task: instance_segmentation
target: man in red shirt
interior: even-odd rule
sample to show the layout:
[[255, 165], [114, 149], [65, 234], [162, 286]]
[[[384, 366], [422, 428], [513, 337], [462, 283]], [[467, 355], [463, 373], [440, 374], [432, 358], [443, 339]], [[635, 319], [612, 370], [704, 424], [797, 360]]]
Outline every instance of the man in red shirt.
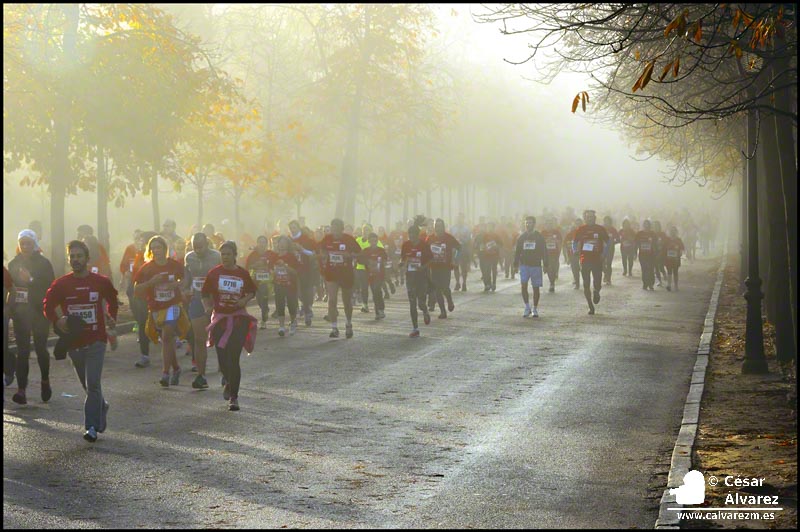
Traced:
[[352, 236], [344, 232], [344, 222], [340, 219], [333, 219], [331, 223], [331, 233], [325, 236], [319, 244], [318, 250], [327, 286], [328, 304], [328, 317], [332, 325], [332, 329], [329, 337], [338, 339], [339, 335], [337, 320], [338, 315], [337, 304], [338, 292], [341, 287], [346, 319], [346, 338], [352, 338], [353, 334], [352, 323], [354, 275], [353, 259], [361, 253], [361, 247]]
[[385, 307], [383, 291], [385, 276], [385, 271], [388, 261], [388, 256], [385, 249], [378, 246], [379, 238], [376, 233], [369, 233], [367, 237], [369, 246], [363, 249], [358, 259], [359, 263], [364, 264], [367, 277], [368, 286], [371, 287], [374, 303], [376, 320], [385, 318]]
[[474, 247], [478, 250], [479, 259], [484, 285], [484, 292], [495, 291], [496, 289], [497, 267], [502, 248], [502, 242], [499, 236], [495, 231], [495, 222], [489, 222], [487, 230], [481, 230], [476, 238]]
[[305, 232], [297, 220], [292, 220], [289, 224], [289, 235], [296, 248], [295, 254], [298, 265], [297, 271], [299, 284], [298, 289], [299, 300], [301, 304], [299, 316], [304, 317], [306, 326], [311, 326], [312, 322], [313, 314], [312, 308], [314, 300], [314, 288], [316, 260], [316, 250], [317, 244], [311, 236]]
[[580, 254], [574, 252], [574, 240], [578, 229], [582, 224], [582, 219], [575, 219], [573, 223], [572, 228], [565, 237], [564, 242], [564, 247], [567, 260], [570, 265], [573, 276], [573, 286], [575, 290], [580, 289]]
[[556, 226], [556, 221], [554, 216], [549, 216], [546, 220], [546, 224], [544, 229], [540, 234], [544, 237], [547, 252], [546, 271], [550, 284], [549, 292], [555, 292], [555, 282], [558, 278], [559, 265], [559, 258], [561, 253], [562, 243], [562, 237], [561, 232]]
[[679, 279], [678, 270], [681, 264], [681, 256], [685, 250], [684, 242], [678, 236], [678, 228], [672, 225], [669, 229], [669, 236], [664, 238], [663, 245], [663, 261], [666, 268], [667, 291], [671, 291], [672, 281], [674, 279], [675, 291], [679, 291], [678, 284]]
[[632, 277], [632, 268], [636, 253], [636, 234], [631, 225], [631, 221], [626, 217], [623, 221], [621, 230], [619, 232], [620, 247], [623, 265], [623, 276], [628, 276]]
[[612, 262], [614, 258], [615, 250], [615, 245], [620, 242], [619, 232], [614, 228], [612, 218], [609, 216], [604, 216], [604, 226], [609, 236], [608, 250], [605, 256], [603, 272], [604, 281], [606, 285], [611, 285], [612, 266]]
[[644, 220], [642, 224], [642, 230], [636, 234], [635, 245], [635, 251], [637, 251], [642, 272], [642, 281], [644, 290], [654, 290], [655, 276], [655, 263], [654, 259], [656, 252], [656, 236], [651, 229], [651, 224], [650, 220]]
[[[594, 305], [599, 303], [602, 284], [602, 273], [605, 256], [610, 246], [610, 238], [604, 227], [596, 224], [596, 215], [594, 210], [585, 210], [584, 215], [585, 224], [577, 229], [573, 245], [573, 251], [580, 254], [581, 273], [584, 285], [584, 292], [589, 308], [589, 315], [596, 313]], [[590, 284], [593, 276], [593, 282], [594, 294], [592, 295]]]
[[427, 240], [432, 253], [432, 259], [430, 263], [431, 279], [434, 289], [435, 298], [439, 305], [440, 311], [439, 319], [447, 319], [447, 311], [445, 311], [444, 301], [446, 297], [448, 305], [447, 310], [451, 312], [455, 309], [450, 288], [451, 272], [454, 266], [457, 255], [462, 246], [455, 237], [445, 231], [445, 224], [443, 219], [437, 218], [434, 225], [434, 234], [429, 236]]
[[420, 238], [420, 228], [413, 223], [408, 230], [409, 240], [403, 243], [401, 251], [401, 266], [406, 270], [406, 285], [410, 308], [410, 312], [413, 329], [409, 336], [413, 338], [419, 337], [417, 306], [423, 313], [425, 325], [430, 324], [430, 317], [426, 303], [428, 284], [428, 264], [432, 258], [430, 246]]
[[[46, 293], [43, 303], [44, 314], [54, 325], [56, 329], [74, 336], [68, 352], [79, 379], [87, 395], [84, 405], [85, 429], [84, 440], [94, 443], [97, 439], [97, 434], [106, 430], [108, 405], [103, 396], [101, 385], [101, 378], [107, 339], [106, 328], [106, 311], [109, 315], [108, 326], [114, 328], [118, 310], [117, 291], [108, 277], [90, 272], [87, 267], [90, 258], [87, 245], [80, 241], [71, 241], [68, 245], [69, 259], [73, 272], [54, 280]], [[83, 327], [80, 331], [69, 330], [67, 316], [76, 316]], [[56, 308], [60, 309], [61, 317], [56, 312]]]

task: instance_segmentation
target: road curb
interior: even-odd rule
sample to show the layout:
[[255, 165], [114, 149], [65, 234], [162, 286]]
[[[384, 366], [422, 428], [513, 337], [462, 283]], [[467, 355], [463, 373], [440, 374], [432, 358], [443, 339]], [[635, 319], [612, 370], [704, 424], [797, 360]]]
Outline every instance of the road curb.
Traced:
[[682, 485], [684, 477], [692, 467], [692, 455], [699, 422], [699, 411], [705, 383], [705, 377], [714, 329], [714, 325], [727, 259], [727, 244], [726, 244], [710, 301], [696, 355], [696, 360], [685, 405], [681, 426], [673, 451], [667, 482], [667, 487], [664, 491], [660, 502], [659, 515], [654, 528], [659, 529], [679, 529], [681, 521], [678, 512], [667, 508], [684, 508], [677, 503], [675, 495], [670, 494], [670, 488], [676, 488]]

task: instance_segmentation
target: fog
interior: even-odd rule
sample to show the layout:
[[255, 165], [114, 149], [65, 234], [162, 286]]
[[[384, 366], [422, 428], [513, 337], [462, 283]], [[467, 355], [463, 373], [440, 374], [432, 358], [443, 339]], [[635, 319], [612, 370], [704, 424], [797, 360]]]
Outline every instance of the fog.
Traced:
[[[420, 213], [453, 222], [457, 212], [465, 211], [473, 223], [481, 216], [518, 220], [525, 214], [541, 215], [544, 209], [560, 213], [569, 205], [579, 214], [585, 208], [595, 209], [600, 217], [609, 213], [618, 227], [622, 216], [673, 218], [674, 223], [685, 208], [696, 218], [710, 212], [733, 216], [736, 208], [736, 188], [723, 195], [693, 181], [679, 186], [670, 182], [672, 162], [637, 155], [633, 140], [592, 121], [592, 101], [585, 112], [571, 113], [572, 96], [587, 88], [586, 76], [565, 73], [546, 85], [529, 80], [532, 65], [512, 66], [503, 59], [520, 59], [526, 52], [526, 36], [502, 36], [496, 26], [474, 23], [468, 5], [433, 6], [435, 31], [423, 46], [432, 56], [421, 61], [420, 74], [433, 79], [427, 92], [421, 92], [438, 119], [434, 133], [422, 133], [418, 122], [405, 122], [406, 108], [420, 102], [394, 97], [388, 78], [364, 89], [368, 93], [362, 110], [356, 187], [349, 192], [355, 198], [354, 217], [344, 221], [357, 224], [366, 219], [381, 227]], [[295, 119], [305, 127], [297, 146], [274, 135], [277, 167], [270, 185], [244, 193], [239, 210], [243, 230], [256, 236], [269, 224], [303, 215], [310, 227], [329, 223], [336, 213], [337, 193], [343, 170], [347, 122], [339, 113], [335, 88], [323, 87], [304, 115], [290, 94], [304, 83], [276, 79], [270, 89], [254, 72], [267, 65], [287, 69], [290, 62], [302, 73], [297, 55], [316, 67], [317, 59], [301, 50], [290, 58], [292, 40], [277, 32], [264, 36], [243, 25], [241, 18], [223, 23], [224, 18], [253, 6], [219, 6], [209, 12], [208, 7], [165, 5], [176, 17], [176, 25], [189, 32], [197, 32], [219, 67], [243, 78], [243, 91], [262, 106], [261, 116], [276, 130]], [[50, 201], [46, 186], [20, 186], [20, 179], [38, 174], [27, 167], [4, 173], [3, 245], [7, 257], [13, 256], [17, 233], [35, 219], [43, 223], [46, 255], [50, 230]], [[124, 208], [108, 203], [112, 264], [129, 242], [134, 228], [153, 229], [154, 220], [151, 196], [139, 190], [124, 198]], [[180, 187], [163, 176], [159, 182], [159, 217], [176, 219], [179, 233], [188, 235], [198, 216], [197, 189], [185, 180]], [[210, 222], [227, 237], [236, 237], [234, 209], [228, 180], [212, 175], [205, 187], [203, 223]], [[67, 241], [72, 238], [79, 223], [98, 227], [97, 192], [82, 190], [67, 197], [64, 224]], [[310, 193], [299, 206], [283, 182], [307, 180], [318, 194]], [[266, 27], [271, 17], [280, 17], [282, 24], [292, 24], [293, 11], [261, 7], [258, 15]], [[278, 56], [243, 66], [255, 43], [277, 51]], [[296, 159], [294, 150], [315, 166], [314, 172], [287, 163]], [[383, 186], [386, 180], [398, 180], [398, 186]], [[315, 50], [310, 39], [303, 50]]]

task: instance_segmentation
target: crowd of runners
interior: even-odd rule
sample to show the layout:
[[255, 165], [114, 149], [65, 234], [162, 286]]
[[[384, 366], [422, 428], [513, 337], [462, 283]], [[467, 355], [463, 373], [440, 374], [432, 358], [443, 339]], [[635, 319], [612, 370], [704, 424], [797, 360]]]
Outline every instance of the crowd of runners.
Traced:
[[[412, 339], [420, 336], [419, 313], [427, 326], [438, 305], [440, 320], [456, 310], [452, 291], [467, 291], [467, 279], [473, 268], [479, 270], [484, 294], [496, 291], [498, 275], [515, 280], [518, 273], [525, 318], [539, 318], [540, 288], [555, 293], [561, 264], [570, 266], [572, 289], [582, 290], [590, 315], [595, 314], [603, 285], [610, 285], [617, 246], [622, 260], [623, 276], [633, 277], [637, 262], [643, 290], [654, 291], [656, 286], [678, 292], [681, 258], [694, 261], [697, 246], [708, 255], [715, 229], [711, 217], [697, 225], [685, 211], [663, 227], [659, 221], [626, 216], [618, 229], [610, 215], [599, 224], [594, 210], [586, 210], [580, 219], [568, 208], [560, 216], [547, 210], [540, 217], [524, 216], [517, 222], [503, 218], [468, 224], [462, 213], [448, 229], [443, 219], [420, 215], [389, 230], [366, 223], [355, 228], [337, 219], [312, 231], [301, 218], [253, 239], [241, 234], [238, 243], [227, 239], [210, 224], [193, 228], [187, 239], [177, 235], [175, 221], [166, 219], [161, 232], [135, 230], [131, 243], [125, 249], [117, 272], [113, 271], [109, 255], [88, 225], [81, 225], [67, 249], [71, 273], [56, 279], [52, 265], [40, 249], [41, 224], [34, 222], [19, 233], [16, 254], [4, 269], [4, 388], [17, 381], [13, 402], [26, 405], [31, 338], [41, 373], [41, 401], [46, 402], [52, 397], [47, 340], [51, 329], [60, 337], [53, 351], [57, 360], [69, 356], [87, 395], [84, 406], [84, 439], [93, 443], [105, 429], [109, 403], [104, 399], [100, 382], [106, 345], [116, 350], [116, 321], [123, 291], [134, 319], [140, 355], [134, 366], [142, 369], [151, 365], [151, 344], [160, 345], [162, 366], [159, 384], [163, 387], [179, 385], [182, 371], [177, 352], [185, 340], [192, 363], [192, 389], [207, 389], [207, 347], [215, 348], [228, 410], [239, 411], [240, 359], [242, 351], [253, 352], [257, 331], [267, 329], [267, 320], [277, 320], [277, 337], [294, 336], [298, 331], [298, 320], [312, 327], [315, 302], [326, 311], [323, 319], [330, 324], [330, 338], [340, 338], [339, 297], [344, 311], [345, 338], [354, 338], [353, 309], [385, 319], [385, 302], [403, 286], [408, 297]], [[9, 350], [9, 318], [13, 323], [16, 351]], [[254, 298], [259, 305], [254, 317], [246, 306]]]

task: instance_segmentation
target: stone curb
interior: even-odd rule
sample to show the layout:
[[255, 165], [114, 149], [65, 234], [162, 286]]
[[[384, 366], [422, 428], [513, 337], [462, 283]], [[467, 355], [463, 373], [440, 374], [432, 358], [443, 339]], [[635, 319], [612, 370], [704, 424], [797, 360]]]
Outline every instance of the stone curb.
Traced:
[[659, 515], [654, 528], [659, 529], [679, 529], [681, 522], [678, 511], [667, 509], [684, 507], [676, 503], [676, 495], [670, 494], [670, 488], [676, 488], [682, 485], [684, 476], [692, 468], [692, 454], [699, 421], [699, 411], [705, 383], [705, 377], [714, 329], [714, 325], [723, 278], [727, 260], [727, 244], [726, 244], [707, 312], [696, 356], [696, 360], [691, 379], [680, 430], [673, 450], [667, 482], [667, 487], [664, 491], [660, 502]]

